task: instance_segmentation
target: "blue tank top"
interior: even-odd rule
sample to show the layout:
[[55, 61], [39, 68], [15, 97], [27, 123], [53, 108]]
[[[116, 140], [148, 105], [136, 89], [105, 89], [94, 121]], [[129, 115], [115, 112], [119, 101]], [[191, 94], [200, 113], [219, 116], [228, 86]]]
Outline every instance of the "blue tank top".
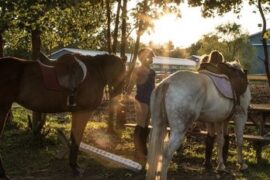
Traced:
[[149, 74], [148, 72], [148, 77], [147, 77], [145, 82], [142, 84], [136, 84], [137, 88], [136, 94], [135, 98], [139, 101], [143, 103], [150, 104], [150, 97], [153, 90], [155, 86], [155, 77], [156, 75], [154, 70], [150, 69]]

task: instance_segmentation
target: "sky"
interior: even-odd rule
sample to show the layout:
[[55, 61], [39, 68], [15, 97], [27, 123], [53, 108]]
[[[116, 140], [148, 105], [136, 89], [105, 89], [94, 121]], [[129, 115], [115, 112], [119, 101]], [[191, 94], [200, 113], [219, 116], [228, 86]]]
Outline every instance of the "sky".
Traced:
[[[221, 17], [207, 18], [201, 17], [201, 12], [200, 7], [190, 7], [185, 3], [180, 6], [181, 13], [182, 17], [177, 19], [171, 15], [159, 20], [155, 21], [156, 28], [150, 34], [146, 33], [142, 36], [142, 42], [147, 43], [151, 41], [158, 44], [163, 44], [169, 41], [172, 41], [176, 47], [184, 48], [189, 46], [193, 43], [197, 42], [203, 35], [214, 31], [216, 26], [226, 23], [230, 22], [231, 23], [235, 22], [241, 25], [243, 30], [249, 34], [253, 34], [261, 31], [261, 27], [258, 27], [258, 24], [263, 22], [262, 21], [259, 13], [253, 13], [253, 11], [258, 9], [254, 6], [249, 6], [248, 3], [244, 3], [244, 5], [241, 10], [240, 17], [237, 19], [237, 15], [230, 12]], [[270, 26], [270, 13], [266, 17], [269, 28]]]

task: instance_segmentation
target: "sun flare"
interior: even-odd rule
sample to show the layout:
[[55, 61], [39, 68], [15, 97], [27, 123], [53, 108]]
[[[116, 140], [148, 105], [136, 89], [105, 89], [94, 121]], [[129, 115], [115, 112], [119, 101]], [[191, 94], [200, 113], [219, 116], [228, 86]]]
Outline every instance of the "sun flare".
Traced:
[[165, 15], [154, 21], [154, 26], [153, 30], [149, 34], [145, 34], [143, 37], [142, 41], [147, 42], [151, 42], [155, 44], [157, 44], [164, 45], [164, 44], [169, 42], [169, 41], [173, 42], [173, 43], [175, 47], [186, 46], [191, 43], [190, 42], [190, 41], [194, 41], [196, 40], [194, 36], [194, 31], [198, 31], [192, 27], [191, 28], [190, 19], [186, 19], [180, 18], [175, 14], [165, 14]]
[[166, 14], [159, 19], [154, 21], [154, 27], [153, 31], [149, 37], [149, 40], [155, 43], [162, 44], [163, 44], [169, 41], [173, 41], [174, 38], [177, 33], [177, 18], [175, 14]]

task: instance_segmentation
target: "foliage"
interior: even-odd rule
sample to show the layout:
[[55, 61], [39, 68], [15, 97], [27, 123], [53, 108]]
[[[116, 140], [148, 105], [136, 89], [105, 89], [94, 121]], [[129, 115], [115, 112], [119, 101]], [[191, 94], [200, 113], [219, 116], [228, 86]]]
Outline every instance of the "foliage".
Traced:
[[22, 58], [30, 58], [31, 56], [31, 48], [30, 44], [31, 40], [29, 33], [27, 33], [27, 32], [17, 28], [11, 28], [7, 30], [6, 30], [3, 35], [5, 40], [6, 38], [7, 40], [5, 43], [4, 54], [8, 56], [14, 56]]
[[[5, 52], [11, 55], [21, 56], [26, 57], [30, 50], [30, 36], [26, 33], [39, 27], [42, 31], [41, 38], [43, 51], [50, 53], [62, 47], [72, 47], [88, 49], [95, 49], [106, 50], [107, 45], [106, 34], [106, 11], [104, 5], [104, 0], [100, 1], [76, 0], [53, 0], [47, 1], [41, 0], [33, 1], [29, 0], [11, 1], [0, 0], [0, 30], [7, 31], [4, 35], [5, 43]], [[141, 20], [142, 27], [139, 33], [150, 33], [153, 26], [153, 20], [168, 12], [180, 13], [178, 5], [184, 0], [163, 0], [147, 1], [147, 6], [144, 10], [143, 4], [144, 0], [137, 0], [134, 8], [128, 11], [127, 20], [127, 27], [128, 33], [126, 38], [127, 42], [127, 51], [131, 53], [134, 46], [134, 40], [129, 36], [133, 30], [137, 29]], [[216, 0], [207, 1], [195, 0], [189, 0], [188, 3], [192, 6], [201, 6], [204, 16], [213, 16], [217, 11], [219, 15], [233, 9], [237, 12], [241, 6], [242, 0], [225, 1], [221, 3]], [[164, 52], [157, 53], [164, 55], [171, 55], [175, 57], [179, 56], [181, 57], [186, 56], [184, 51], [178, 49], [170, 50], [163, 46]], [[189, 49], [192, 50], [202, 46], [199, 41], [195, 46]], [[112, 20], [115, 20], [115, 12], [111, 10], [112, 14]], [[114, 4], [118, 0], [109, 1]], [[269, 1], [261, 1], [267, 5]], [[253, 4], [257, 1], [248, 1]], [[194, 55], [196, 51], [190, 53]], [[265, 5], [265, 9], [269, 8]], [[117, 46], [118, 51], [121, 50]], [[115, 7], [111, 6], [112, 10]]]
[[[82, 1], [74, 6], [71, 1], [52, 0], [54, 1], [22, 1], [14, 2], [14, 11], [10, 11], [11, 14], [17, 18], [13, 18], [12, 25], [5, 29], [3, 36], [5, 40], [5, 54], [28, 58], [31, 51], [31, 41], [29, 32], [36, 29], [43, 30], [41, 35], [42, 47], [43, 51], [50, 53], [55, 50], [64, 47], [73, 47], [82, 48], [97, 49], [104, 46], [105, 42], [104, 39], [102, 42], [104, 31], [103, 33], [105, 17], [104, 16], [104, 11], [99, 3], [95, 3], [93, 4], [88, 1]], [[7, 21], [10, 20], [0, 15], [0, 26], [3, 20]]]
[[104, 39], [105, 19], [104, 15], [105, 13], [100, 4], [93, 5], [88, 2], [82, 2], [76, 6], [63, 9], [58, 8], [50, 10], [45, 16], [48, 20], [47, 26], [47, 30], [42, 34], [43, 45], [46, 52], [50, 52], [56, 49], [64, 47], [73, 47], [87, 49], [99, 49], [105, 45], [102, 43], [102, 39]]
[[0, 33], [2, 33], [12, 25], [14, 17], [14, 12], [13, 14], [14, 8], [14, 3], [12, 1], [0, 0]]
[[196, 43], [191, 46], [188, 50], [190, 55], [195, 54], [203, 55], [204, 54], [209, 54], [213, 49], [220, 51], [223, 55], [226, 61], [230, 61], [238, 59], [246, 69], [250, 70], [252, 64], [256, 66], [256, 62], [254, 62], [255, 56], [255, 50], [250, 43], [248, 34], [241, 32], [240, 25], [233, 23], [229, 23], [227, 24], [221, 25], [217, 27], [215, 32], [206, 35]]

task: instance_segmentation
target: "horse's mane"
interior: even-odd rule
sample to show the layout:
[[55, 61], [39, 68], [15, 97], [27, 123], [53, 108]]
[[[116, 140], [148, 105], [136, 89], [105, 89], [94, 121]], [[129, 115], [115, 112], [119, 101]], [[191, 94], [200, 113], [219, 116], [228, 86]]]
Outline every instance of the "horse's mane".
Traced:
[[91, 64], [99, 66], [108, 65], [120, 62], [121, 63], [123, 63], [123, 60], [119, 57], [115, 55], [109, 54], [102, 54], [93, 56], [89, 55], [73, 54], [75, 56], [79, 59], [85, 62], [86, 63], [91, 63]]

